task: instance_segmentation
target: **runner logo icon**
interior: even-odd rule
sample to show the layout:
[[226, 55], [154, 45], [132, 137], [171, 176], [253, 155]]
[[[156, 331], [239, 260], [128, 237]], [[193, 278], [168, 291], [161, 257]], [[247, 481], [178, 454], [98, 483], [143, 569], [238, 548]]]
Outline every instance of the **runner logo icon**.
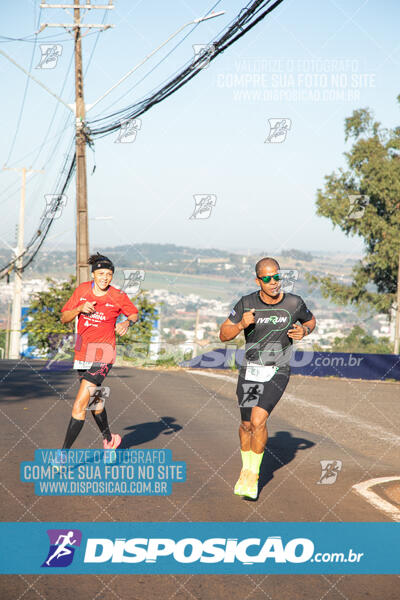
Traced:
[[321, 474], [318, 484], [331, 484], [335, 483], [339, 473], [342, 468], [342, 460], [320, 460], [321, 470]]
[[264, 385], [261, 383], [252, 383], [248, 384], [242, 384], [243, 388], [243, 398], [239, 405], [242, 407], [250, 407], [257, 406], [260, 396], [264, 390]]
[[73, 560], [75, 548], [80, 546], [82, 538], [82, 533], [80, 530], [56, 529], [51, 529], [46, 531], [49, 537], [50, 545], [47, 557], [41, 567], [56, 567], [56, 568], [69, 566]]
[[216, 205], [217, 197], [215, 194], [195, 194], [193, 196], [195, 203], [194, 211], [193, 212], [189, 219], [207, 219], [210, 217], [212, 210]]
[[269, 134], [265, 140], [265, 143], [281, 143], [285, 141], [288, 132], [291, 128], [291, 119], [287, 118], [275, 118], [271, 119], [268, 119], [270, 130]]

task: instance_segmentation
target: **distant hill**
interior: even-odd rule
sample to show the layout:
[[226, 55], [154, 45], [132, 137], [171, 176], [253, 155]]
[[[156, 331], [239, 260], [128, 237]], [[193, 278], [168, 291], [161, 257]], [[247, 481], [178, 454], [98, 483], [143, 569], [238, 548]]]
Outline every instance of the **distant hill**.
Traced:
[[[159, 244], [144, 243], [138, 244], [103, 247], [96, 247], [91, 251], [103, 253], [108, 256], [121, 268], [125, 267], [140, 266], [149, 268], [153, 265], [159, 267], [176, 265], [183, 262], [192, 262], [199, 258], [212, 258], [227, 262], [236, 262], [240, 260], [240, 256], [223, 250], [213, 249], [200, 249], [170, 244]], [[42, 274], [57, 275], [63, 273], [72, 273], [75, 269], [75, 251], [46, 250], [44, 247], [26, 271], [27, 275]], [[0, 248], [0, 267], [8, 263], [11, 257], [11, 252], [6, 248]]]
[[[186, 274], [209, 276], [226, 277], [230, 280], [241, 279], [249, 270], [253, 271], [254, 265], [261, 256], [268, 254], [265, 250], [251, 256], [245, 254], [213, 248], [196, 248], [171, 244], [138, 243], [114, 246], [96, 247], [92, 248], [93, 252], [99, 251], [110, 257], [116, 265], [118, 269], [139, 268], [161, 272], [165, 271]], [[335, 262], [335, 255], [328, 254], [306, 252], [294, 249], [282, 250], [279, 258], [282, 268], [307, 270], [311, 268], [313, 272], [331, 270], [335, 272], [337, 268], [336, 262], [346, 266], [348, 271], [356, 261], [356, 257], [343, 255]], [[29, 267], [25, 271], [27, 277], [43, 276], [64, 277], [75, 272], [75, 250], [51, 250], [44, 247]], [[11, 257], [10, 249], [0, 247], [0, 267], [8, 263]]]
[[139, 262], [143, 264], [148, 263], [165, 263], [186, 260], [193, 260], [199, 257], [219, 258], [223, 260], [238, 260], [239, 255], [222, 250], [214, 249], [201, 249], [182, 246], [178, 246], [174, 244], [162, 244], [142, 243], [140, 244], [125, 245], [101, 248], [101, 251], [112, 258], [119, 265], [123, 266], [127, 263], [131, 264]]

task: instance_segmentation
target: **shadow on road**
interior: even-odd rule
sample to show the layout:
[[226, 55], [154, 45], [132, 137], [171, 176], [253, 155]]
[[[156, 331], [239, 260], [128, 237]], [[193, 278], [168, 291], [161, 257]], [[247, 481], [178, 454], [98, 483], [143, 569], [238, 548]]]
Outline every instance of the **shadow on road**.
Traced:
[[71, 375], [71, 370], [47, 370], [45, 367], [45, 361], [20, 359], [13, 361], [0, 361], [0, 402], [9, 403], [22, 402], [26, 403], [32, 400], [40, 401], [44, 398], [54, 397], [57, 398], [61, 394], [65, 394], [67, 389], [69, 395], [74, 395], [77, 389], [78, 381], [76, 376]]
[[259, 486], [259, 493], [271, 481], [274, 476], [274, 472], [292, 461], [295, 457], [298, 450], [305, 450], [313, 447], [315, 443], [304, 438], [293, 437], [290, 432], [284, 431], [277, 431], [275, 435], [269, 438], [260, 469]]
[[129, 430], [131, 431], [123, 436], [120, 448], [128, 448], [140, 445], [155, 439], [162, 434], [169, 435], [182, 429], [182, 426], [174, 422], [177, 420], [173, 417], [166, 416], [162, 417], [161, 416], [159, 421], [155, 421], [136, 424], [125, 428], [125, 430]]

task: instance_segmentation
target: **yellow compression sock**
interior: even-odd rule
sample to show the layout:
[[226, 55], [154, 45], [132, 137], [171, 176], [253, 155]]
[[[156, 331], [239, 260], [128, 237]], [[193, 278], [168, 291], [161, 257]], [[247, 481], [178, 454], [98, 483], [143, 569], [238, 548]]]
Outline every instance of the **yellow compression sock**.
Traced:
[[258, 454], [253, 451], [250, 451], [250, 467], [249, 467], [252, 472], [258, 474], [260, 469], [260, 467], [264, 453], [264, 452]]
[[249, 449], [249, 451], [242, 451], [241, 449], [242, 465], [243, 470], [250, 470], [251, 466], [251, 457], [252, 453]]

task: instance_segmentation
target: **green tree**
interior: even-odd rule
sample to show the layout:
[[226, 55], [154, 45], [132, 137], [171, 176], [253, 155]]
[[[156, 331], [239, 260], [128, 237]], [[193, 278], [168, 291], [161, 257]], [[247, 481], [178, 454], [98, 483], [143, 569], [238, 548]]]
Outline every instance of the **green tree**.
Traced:
[[335, 338], [330, 351], [337, 352], [355, 352], [366, 353], [391, 354], [392, 350], [389, 338], [384, 338], [378, 339], [369, 334], [359, 326], [354, 326], [350, 333], [345, 338]]
[[[62, 324], [60, 318], [62, 308], [72, 294], [75, 288], [75, 278], [71, 276], [68, 281], [59, 283], [50, 278], [46, 279], [49, 286], [48, 290], [35, 293], [28, 311], [29, 320], [25, 327], [31, 343], [45, 352], [53, 351], [58, 346], [63, 335], [74, 333], [74, 322]], [[123, 346], [129, 344], [134, 345], [140, 342], [147, 350], [150, 342], [151, 332], [156, 312], [156, 305], [149, 300], [146, 292], [141, 292], [132, 299], [139, 311], [139, 320], [133, 327], [129, 328], [124, 337], [117, 336], [117, 343]]]
[[[6, 330], [0, 330], [0, 348], [4, 349], [3, 350], [3, 356], [5, 356], [6, 338], [7, 333]], [[1, 352], [0, 354], [1, 356]]]
[[[371, 308], [375, 311], [388, 314], [395, 301], [400, 242], [400, 127], [387, 129], [377, 122], [369, 109], [360, 109], [353, 112], [352, 117], [345, 119], [345, 139], [353, 142], [350, 151], [345, 153], [347, 168], [338, 170], [325, 177], [325, 188], [318, 190], [317, 201], [317, 214], [328, 218], [347, 235], [356, 235], [362, 237], [365, 243], [364, 258], [353, 267], [351, 285], [346, 285], [329, 276], [308, 275], [308, 281], [313, 284], [319, 284], [324, 297], [332, 299], [335, 303], [343, 305], [350, 303], [357, 305], [360, 309]], [[349, 196], [357, 196], [352, 201]]]
[[283, 250], [281, 254], [284, 257], [290, 257], [298, 260], [305, 261], [309, 261], [313, 260], [313, 257], [311, 253], [302, 251], [297, 249], [291, 249], [289, 250]]
[[75, 278], [70, 276], [69, 280], [64, 282], [60, 283], [50, 278], [46, 278], [48, 285], [48, 291], [35, 292], [27, 314], [30, 319], [25, 326], [24, 331], [28, 333], [30, 342], [42, 350], [46, 352], [54, 349], [55, 340], [60, 339], [61, 334], [71, 334], [74, 330], [74, 323], [62, 324], [60, 318], [61, 310], [63, 306], [71, 296], [75, 288]]
[[186, 336], [180, 332], [170, 337], [168, 341], [170, 344], [174, 344], [177, 345], [181, 344], [186, 341]]
[[139, 318], [135, 325], [129, 328], [126, 334], [121, 337], [117, 336], [117, 345], [130, 346], [134, 348], [139, 344], [146, 350], [146, 355], [149, 346], [154, 322], [156, 315], [156, 304], [149, 300], [147, 291], [143, 290], [131, 299], [139, 311]]

